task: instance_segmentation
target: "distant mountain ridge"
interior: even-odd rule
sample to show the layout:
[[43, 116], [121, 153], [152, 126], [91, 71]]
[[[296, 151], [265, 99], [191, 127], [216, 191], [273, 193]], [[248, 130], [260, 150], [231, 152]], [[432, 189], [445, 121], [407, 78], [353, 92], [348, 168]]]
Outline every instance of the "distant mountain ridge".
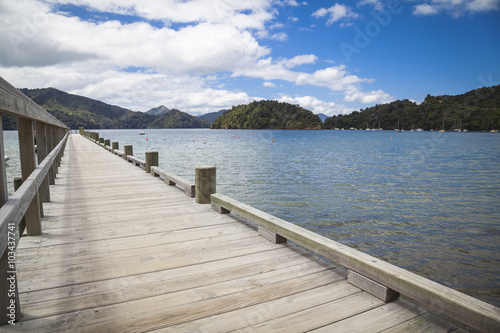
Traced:
[[[61, 121], [71, 128], [76, 128], [83, 127], [89, 129], [127, 129], [150, 128], [170, 128], [209, 127], [210, 123], [184, 112], [177, 110], [173, 113], [169, 113], [170, 110], [163, 105], [145, 112], [133, 111], [89, 98], [64, 92], [54, 88], [30, 89], [19, 89], [19, 90]], [[4, 124], [4, 129], [16, 129], [17, 126], [14, 118], [10, 119], [6, 114]]]
[[169, 109], [163, 105], [160, 106], [155, 108], [153, 108], [146, 112], [144, 113], [155, 116], [160, 116], [164, 114], [169, 111]]
[[220, 111], [208, 113], [197, 117], [207, 120], [211, 123], [215, 122], [218, 117], [222, 116], [223, 112], [228, 110], [220, 110]]
[[[257, 101], [244, 105], [235, 106], [228, 110], [223, 110], [196, 117], [176, 109], [170, 110], [163, 105], [145, 112], [137, 112], [81, 96], [70, 94], [54, 88], [32, 89], [21, 89], [19, 90], [71, 128], [104, 129], [172, 128], [209, 127], [212, 122], [212, 128], [319, 128], [327, 129], [340, 128], [375, 128], [394, 129], [398, 127], [402, 129], [420, 128], [438, 130], [442, 128], [448, 130], [467, 129], [471, 131], [500, 130], [500, 85], [473, 90], [460, 95], [427, 96], [421, 105], [408, 100], [400, 100], [355, 111], [350, 114], [325, 118], [324, 114], [316, 115], [300, 106], [274, 101]], [[17, 129], [17, 119], [7, 114], [2, 117], [4, 130]]]
[[167, 111], [161, 115], [151, 123], [149, 124], [148, 128], [210, 128], [210, 122], [204, 119], [189, 115], [189, 114], [176, 109], [172, 109]]

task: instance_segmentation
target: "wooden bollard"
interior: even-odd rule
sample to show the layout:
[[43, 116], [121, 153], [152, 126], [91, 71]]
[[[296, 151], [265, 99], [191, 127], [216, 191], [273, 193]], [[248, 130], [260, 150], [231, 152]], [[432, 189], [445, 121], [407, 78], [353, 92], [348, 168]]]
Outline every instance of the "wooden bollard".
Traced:
[[216, 168], [213, 166], [198, 166], [195, 171], [195, 193], [196, 203], [203, 204], [210, 204], [211, 200], [210, 195], [216, 193]]
[[124, 154], [123, 157], [126, 161], [127, 160], [127, 156], [133, 156], [133, 146], [131, 145], [124, 145], [124, 151], [123, 149]]
[[147, 151], [145, 154], [145, 171], [148, 173], [152, 172], [151, 171], [151, 166], [158, 166], [159, 160], [159, 158], [158, 151]]
[[99, 144], [103, 144], [104, 142], [104, 138], [99, 138]]
[[79, 134], [83, 136], [84, 134], [84, 127], [79, 127]]
[[105, 141], [104, 139], [104, 145], [106, 146], [110, 146], [111, 144], [110, 143], [110, 139], [106, 139]]
[[97, 142], [99, 142], [99, 133], [95, 132], [94, 135], [94, 140]]
[[112, 150], [111, 150], [114, 155], [114, 151], [115, 149], [118, 150], [119, 148], [119, 142], [112, 142]]

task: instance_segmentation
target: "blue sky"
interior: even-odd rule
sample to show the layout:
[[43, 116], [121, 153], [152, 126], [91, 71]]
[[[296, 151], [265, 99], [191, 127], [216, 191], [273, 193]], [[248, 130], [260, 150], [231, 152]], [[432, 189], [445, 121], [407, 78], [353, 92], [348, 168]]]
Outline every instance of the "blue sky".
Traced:
[[53, 87], [138, 111], [144, 111], [162, 105], [195, 114], [202, 114], [261, 99], [273, 99], [298, 104], [317, 113], [331, 115], [345, 113], [398, 99], [410, 99], [420, 103], [427, 95], [460, 94], [479, 87], [500, 84], [500, 0], [361, 0], [357, 1], [235, 0], [15, 0], [0, 0], [0, 75], [18, 88], [36, 88]]

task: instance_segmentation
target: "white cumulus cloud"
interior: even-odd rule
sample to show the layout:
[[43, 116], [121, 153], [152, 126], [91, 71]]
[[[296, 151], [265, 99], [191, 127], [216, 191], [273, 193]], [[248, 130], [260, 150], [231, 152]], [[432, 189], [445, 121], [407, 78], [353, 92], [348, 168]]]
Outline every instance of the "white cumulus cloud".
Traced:
[[359, 16], [358, 14], [354, 12], [347, 6], [342, 4], [336, 3], [335, 5], [328, 8], [321, 8], [316, 11], [312, 14], [313, 17], [320, 18], [328, 16], [327, 25], [330, 25], [344, 18], [355, 18]]

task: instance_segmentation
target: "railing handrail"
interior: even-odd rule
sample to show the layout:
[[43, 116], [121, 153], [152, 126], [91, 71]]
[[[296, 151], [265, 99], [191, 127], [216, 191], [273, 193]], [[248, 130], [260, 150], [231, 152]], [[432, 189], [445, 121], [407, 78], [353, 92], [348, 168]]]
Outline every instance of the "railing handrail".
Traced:
[[0, 253], [3, 253], [7, 247], [8, 239], [7, 234], [8, 222], [13, 222], [18, 226], [22, 218], [25, 214], [32, 200], [36, 194], [42, 182], [46, 176], [64, 145], [69, 135], [69, 131], [60, 142], [36, 168], [20, 187], [0, 209]]
[[257, 224], [330, 260], [400, 293], [416, 301], [425, 306], [449, 316], [469, 326], [485, 332], [498, 332], [500, 325], [500, 309], [494, 306], [418, 275], [325, 237], [230, 198], [220, 194], [211, 194], [211, 204], [221, 207], [230, 212]]
[[67, 129], [68, 127], [60, 121], [13, 86], [0, 76], [0, 112], [38, 121], [61, 128]]

